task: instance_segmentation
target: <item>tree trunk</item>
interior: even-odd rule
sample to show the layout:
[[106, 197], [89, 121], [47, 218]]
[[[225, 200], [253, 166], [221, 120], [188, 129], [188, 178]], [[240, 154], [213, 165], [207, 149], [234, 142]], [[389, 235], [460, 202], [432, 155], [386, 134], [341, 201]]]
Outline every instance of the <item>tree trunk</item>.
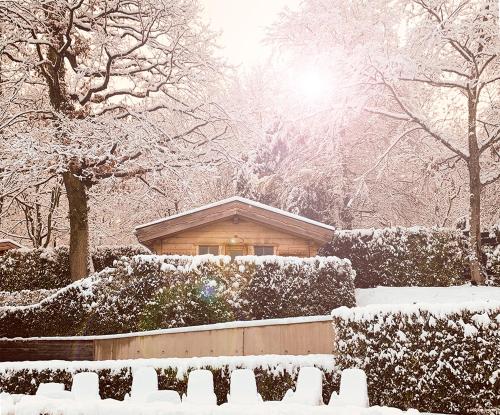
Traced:
[[470, 194], [470, 247], [471, 251], [470, 268], [472, 282], [476, 284], [484, 284], [484, 277], [481, 271], [481, 266], [480, 262], [481, 256], [481, 238], [480, 215], [480, 206], [481, 186], [479, 176], [479, 170], [472, 161], [469, 164]]
[[89, 247], [88, 200], [86, 186], [79, 178], [69, 171], [62, 174], [68, 201], [70, 227], [70, 253], [69, 255], [71, 280], [75, 281], [85, 277], [93, 270]]
[[471, 281], [475, 284], [484, 284], [484, 277], [481, 271], [481, 228], [480, 224], [481, 193], [482, 187], [480, 179], [480, 164], [479, 157], [480, 157], [477, 139], [476, 128], [476, 121], [477, 99], [476, 94], [469, 95], [469, 115], [468, 119], [469, 125], [468, 131], [469, 157], [468, 164], [470, 196], [470, 222], [469, 239], [471, 255], [470, 260]]

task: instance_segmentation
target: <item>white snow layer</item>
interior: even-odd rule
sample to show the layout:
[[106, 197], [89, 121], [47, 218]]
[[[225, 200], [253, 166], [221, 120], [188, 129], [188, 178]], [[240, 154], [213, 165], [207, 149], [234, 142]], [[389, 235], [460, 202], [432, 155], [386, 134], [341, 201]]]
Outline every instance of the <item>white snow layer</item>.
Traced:
[[[430, 303], [400, 304], [374, 304], [361, 307], [347, 308], [349, 307], [341, 307], [332, 311], [332, 316], [346, 320], [355, 321], [365, 321], [374, 319], [376, 315], [401, 314], [409, 316], [414, 315], [418, 315], [422, 312], [426, 312], [437, 318], [444, 318], [452, 314], [460, 313], [465, 310], [474, 313], [478, 313], [477, 318], [481, 318], [480, 313], [486, 313], [493, 309], [500, 309], [500, 301], [475, 301], [473, 302], [451, 303], [434, 304]], [[500, 322], [500, 314], [498, 319]]]
[[358, 307], [376, 304], [402, 304], [425, 303], [435, 304], [456, 303], [479, 301], [500, 301], [500, 287], [486, 286], [479, 286], [461, 285], [463, 286], [439, 287], [382, 287], [363, 289], [356, 289], [356, 303]]
[[365, 409], [353, 407], [334, 408], [327, 406], [313, 406], [273, 402], [267, 402], [249, 405], [241, 405], [225, 404], [221, 406], [209, 406], [182, 404], [170, 404], [165, 402], [151, 403], [144, 403], [120, 402], [112, 400], [107, 400], [95, 402], [77, 402], [69, 400], [59, 400], [28, 397], [23, 399], [17, 405], [9, 407], [10, 411], [4, 415], [37, 415], [41, 413], [53, 415], [189, 415], [317, 415], [329, 414], [334, 415], [384, 415], [419, 414], [416, 410], [403, 411], [394, 408], [380, 407], [374, 407]]
[[201, 369], [207, 367], [218, 369], [226, 367], [231, 371], [239, 367], [253, 370], [259, 368], [270, 372], [276, 375], [282, 374], [286, 371], [290, 373], [297, 373], [301, 366], [315, 366], [329, 372], [336, 370], [335, 360], [332, 355], [324, 354], [309, 355], [271, 355], [249, 356], [228, 356], [181, 358], [135, 359], [99, 361], [61, 361], [57, 360], [46, 361], [0, 362], [0, 376], [13, 370], [35, 370], [40, 371], [45, 369], [58, 370], [65, 370], [72, 373], [84, 370], [93, 371], [107, 369], [118, 372], [123, 368], [130, 368], [134, 371], [137, 368], [149, 366], [159, 369], [165, 369], [172, 368], [177, 369], [177, 378], [182, 379], [190, 369]]

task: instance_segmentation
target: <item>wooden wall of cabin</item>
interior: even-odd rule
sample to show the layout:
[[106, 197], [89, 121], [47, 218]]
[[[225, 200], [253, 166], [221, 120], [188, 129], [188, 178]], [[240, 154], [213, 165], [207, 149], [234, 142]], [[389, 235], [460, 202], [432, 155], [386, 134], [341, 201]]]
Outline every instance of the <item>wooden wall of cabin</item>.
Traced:
[[[239, 217], [236, 221], [232, 218], [183, 231], [171, 237], [156, 240], [153, 245], [153, 250], [159, 254], [197, 255], [199, 245], [219, 245], [219, 254], [228, 255], [231, 246], [240, 245], [244, 247], [245, 255], [254, 255], [253, 247], [257, 245], [274, 246], [274, 255], [307, 257], [316, 255], [319, 245], [313, 241], [282, 231], [248, 219]], [[233, 239], [235, 243], [229, 243]]]

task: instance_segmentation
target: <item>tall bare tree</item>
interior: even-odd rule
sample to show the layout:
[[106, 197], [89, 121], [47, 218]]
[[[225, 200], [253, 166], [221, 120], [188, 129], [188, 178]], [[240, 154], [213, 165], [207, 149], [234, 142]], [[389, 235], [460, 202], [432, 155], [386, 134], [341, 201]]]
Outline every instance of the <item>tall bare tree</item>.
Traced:
[[[200, 23], [196, 0], [0, 0], [0, 25], [3, 31], [1, 49], [2, 79], [8, 78], [18, 96], [30, 97], [37, 105], [11, 106], [0, 129], [12, 154], [21, 148], [32, 171], [43, 166], [45, 171], [62, 176], [68, 203], [70, 227], [70, 264], [72, 280], [83, 278], [90, 270], [89, 249], [88, 190], [104, 179], [149, 176], [165, 174], [198, 158], [207, 161], [213, 156], [207, 146], [220, 140], [227, 130], [225, 117], [219, 106], [208, 98], [218, 85], [222, 69], [212, 56], [212, 34]], [[34, 124], [36, 131], [28, 129]]]
[[[367, 3], [363, 0], [346, 2], [342, 1], [306, 0], [298, 11], [285, 13], [272, 32], [273, 41], [300, 51], [304, 60], [314, 54], [330, 56], [335, 61], [342, 84], [339, 89], [350, 89], [350, 98], [343, 109], [337, 106], [337, 111], [347, 112], [363, 108], [369, 120], [384, 120], [399, 124], [374, 167], [367, 169], [370, 173], [381, 166], [401, 145], [409, 142], [420, 145], [413, 148], [432, 157], [431, 169], [440, 164], [459, 169], [465, 168], [468, 175], [471, 259], [470, 264], [471, 280], [479, 284], [484, 281], [479, 259], [481, 254], [481, 197], [485, 188], [500, 179], [500, 45], [498, 11], [498, 2], [493, 0], [399, 0], [392, 2], [377, 0]], [[322, 108], [332, 113], [334, 108]]]

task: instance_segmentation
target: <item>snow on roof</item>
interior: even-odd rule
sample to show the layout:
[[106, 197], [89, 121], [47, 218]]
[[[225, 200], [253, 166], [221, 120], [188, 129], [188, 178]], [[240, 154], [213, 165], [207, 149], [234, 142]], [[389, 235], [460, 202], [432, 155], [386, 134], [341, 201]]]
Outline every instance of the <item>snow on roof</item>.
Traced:
[[142, 228], [164, 222], [187, 215], [232, 202], [240, 202], [285, 216], [330, 230], [335, 230], [335, 228], [329, 225], [295, 214], [288, 212], [284, 210], [272, 207], [268, 205], [245, 198], [238, 196], [234, 196], [216, 202], [183, 212], [140, 225], [135, 227], [136, 230]]
[[18, 248], [23, 248], [23, 246], [15, 241], [11, 239], [0, 239], [0, 244], [11, 244], [17, 247]]

